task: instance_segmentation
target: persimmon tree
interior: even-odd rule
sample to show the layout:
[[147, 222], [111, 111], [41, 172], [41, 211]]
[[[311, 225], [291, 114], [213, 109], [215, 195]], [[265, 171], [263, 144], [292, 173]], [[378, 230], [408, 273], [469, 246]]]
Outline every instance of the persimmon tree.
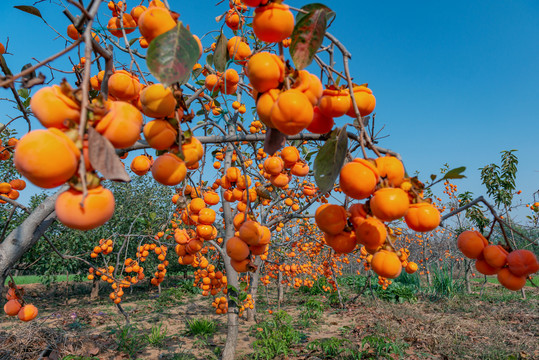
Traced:
[[[413, 274], [419, 265], [411, 260], [409, 246], [419, 238], [403, 236], [405, 227], [415, 232], [428, 234], [439, 226], [440, 221], [469, 208], [473, 202], [441, 216], [444, 208], [430, 197], [430, 187], [438, 182], [462, 177], [463, 168], [449, 169], [438, 179], [433, 175], [429, 185], [406, 173], [399, 153], [379, 146], [375, 126], [375, 97], [368, 85], [353, 78], [350, 72], [351, 53], [328, 29], [336, 16], [326, 5], [310, 4], [296, 10], [278, 0], [233, 0], [220, 4], [223, 14], [217, 18], [220, 28], [197, 37], [165, 1], [155, 0], [128, 8], [124, 2], [91, 0], [86, 4], [69, 0], [71, 7], [62, 11], [71, 23], [64, 32], [70, 40], [64, 50], [13, 75], [3, 55], [0, 85], [10, 90], [21, 111], [20, 121], [35, 117], [44, 129], [33, 130], [2, 147], [2, 159], [33, 184], [46, 189], [60, 188], [47, 198], [0, 242], [0, 282], [4, 280], [15, 263], [41, 238], [56, 219], [69, 228], [86, 231], [111, 223], [116, 200], [104, 181], [130, 182], [127, 166], [137, 176], [149, 176], [173, 190], [168, 220], [152, 236], [135, 226], [137, 219], [151, 216], [152, 203], [138, 204], [145, 216], [138, 215], [131, 223], [113, 224], [109, 234], [97, 237], [87, 257], [79, 259], [88, 266], [88, 278], [110, 283], [110, 298], [128, 320], [129, 316], [121, 307], [124, 290], [148, 277], [158, 287], [172, 262], [195, 268], [195, 283], [205, 296], [212, 296], [216, 314], [227, 314], [228, 324], [223, 359], [233, 359], [238, 335], [238, 319], [246, 309], [253, 320], [259, 281], [266, 284], [273, 278], [295, 287], [312, 286], [317, 278], [326, 277], [329, 290], [339, 291], [336, 279], [349, 261], [362, 262], [365, 269], [374, 271], [384, 288], [404, 270]], [[537, 270], [537, 260], [527, 253], [507, 265], [503, 253], [518, 249], [506, 248], [495, 257], [496, 268], [512, 281], [503, 284], [513, 289]], [[73, 66], [68, 79], [38, 89], [45, 77], [36, 70], [77, 49], [83, 54]], [[22, 292], [12, 282], [9, 314], [24, 304]], [[3, 179], [2, 200], [15, 208], [25, 208], [9, 195], [14, 186]], [[472, 237], [473, 256], [480, 257], [487, 239]], [[41, 18], [38, 8], [20, 5], [19, 9]], [[28, 320], [38, 312], [28, 306], [21, 319]], [[130, 165], [120, 161], [134, 152]], [[97, 31], [99, 22], [106, 23], [106, 31]], [[33, 87], [32, 93], [16, 91]]]

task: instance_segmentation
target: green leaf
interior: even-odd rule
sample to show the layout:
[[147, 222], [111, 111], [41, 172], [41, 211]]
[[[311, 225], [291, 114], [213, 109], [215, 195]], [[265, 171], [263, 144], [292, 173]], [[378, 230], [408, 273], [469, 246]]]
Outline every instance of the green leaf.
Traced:
[[221, 32], [217, 42], [213, 58], [213, 63], [216, 70], [220, 72], [225, 72], [226, 66], [228, 60], [227, 39], [225, 35]]
[[130, 47], [136, 42], [140, 39], [136, 38], [132, 38], [134, 39], [129, 40], [129, 45]]
[[212, 54], [208, 54], [206, 58], [206, 64], [211, 67], [213, 67], [213, 59], [214, 55]]
[[194, 80], [202, 73], [203, 69], [204, 68], [201, 68], [197, 69], [192, 72], [193, 80]]
[[315, 180], [322, 194], [326, 193], [328, 191], [333, 187], [343, 165], [346, 156], [348, 144], [348, 138], [345, 124], [344, 128], [337, 128], [332, 132], [330, 137], [320, 149], [314, 161], [314, 172]]
[[334, 12], [326, 6], [321, 4], [308, 4], [301, 8], [308, 13], [297, 12], [296, 23], [291, 37], [290, 54], [295, 65], [298, 70], [304, 69], [311, 63], [317, 51], [320, 47], [323, 41], [327, 27], [327, 23], [335, 16]]
[[33, 15], [43, 19], [43, 18], [40, 12], [37, 8], [32, 6], [21, 5], [19, 6], [15, 6], [13, 7], [22, 11]]
[[153, 76], [157, 78], [165, 87], [177, 82], [183, 84], [188, 80], [193, 67], [198, 60], [199, 52], [198, 43], [180, 21], [175, 28], [155, 38], [148, 47], [146, 63]]
[[466, 178], [466, 176], [461, 174], [466, 170], [466, 167], [460, 167], [450, 170], [443, 175], [445, 176], [441, 179], [455, 179]]
[[229, 306], [231, 302], [233, 304], [237, 307], [240, 302], [237, 297], [229, 295], [228, 298], [229, 296]]
[[433, 174], [431, 174], [430, 177], [431, 181], [434, 181], [437, 177], [437, 175]]
[[29, 90], [24, 88], [21, 88], [17, 90], [17, 92], [21, 98], [26, 99], [29, 97]]

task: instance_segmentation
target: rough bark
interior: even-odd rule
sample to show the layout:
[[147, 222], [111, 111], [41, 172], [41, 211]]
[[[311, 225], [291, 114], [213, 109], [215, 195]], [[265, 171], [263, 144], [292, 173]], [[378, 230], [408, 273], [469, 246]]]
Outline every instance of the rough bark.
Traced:
[[8, 272], [21, 258], [39, 239], [50, 225], [55, 221], [56, 217], [54, 209], [57, 196], [67, 188], [67, 186], [63, 186], [53, 195], [47, 198], [16, 228], [0, 243], [0, 284], [4, 284]]
[[98, 298], [99, 294], [99, 277], [95, 276], [92, 282], [92, 286], [90, 296], [90, 300], [95, 300]]
[[337, 281], [336, 277], [334, 273], [332, 273], [333, 280], [335, 284], [337, 291], [339, 302], [341, 309], [344, 309], [345, 307], [339, 286], [338, 282]]
[[[231, 265], [230, 258], [225, 252], [222, 253], [228, 281], [228, 302], [227, 325], [227, 333], [225, 346], [222, 355], [222, 360], [234, 360], [238, 337], [238, 326], [239, 310], [238, 305], [231, 297], [237, 297], [237, 293], [230, 288], [239, 289], [238, 275], [234, 268]], [[227, 240], [234, 236], [233, 214], [230, 203], [224, 200], [223, 190], [221, 188], [221, 196], [223, 208], [223, 214], [225, 225], [225, 242], [222, 244], [225, 249]], [[228, 146], [225, 156], [225, 171], [231, 166], [233, 150], [232, 146]], [[229, 126], [229, 132], [234, 132], [233, 126]]]
[[465, 271], [465, 281], [466, 291], [469, 295], [472, 292], [471, 287], [470, 279], [469, 277], [471, 264], [469, 260], [465, 259], [464, 261]]
[[253, 309], [247, 309], [247, 321], [251, 322], [255, 322], [256, 308], [256, 302], [258, 289], [258, 285], [260, 274], [261, 269], [262, 261], [258, 256], [255, 261], [255, 266], [257, 266], [257, 270], [253, 273], [250, 273], [250, 294], [252, 298], [253, 305]]
[[282, 301], [284, 300], [284, 291], [282, 282], [283, 280], [282, 272], [279, 269], [278, 276], [278, 297], [277, 295], [278, 308], [280, 311]]

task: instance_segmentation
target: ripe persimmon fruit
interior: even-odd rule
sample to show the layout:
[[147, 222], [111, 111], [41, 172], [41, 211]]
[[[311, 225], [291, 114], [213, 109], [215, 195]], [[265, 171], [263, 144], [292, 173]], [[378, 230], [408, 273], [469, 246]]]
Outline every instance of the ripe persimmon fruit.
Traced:
[[383, 188], [376, 191], [370, 201], [371, 210], [374, 216], [384, 221], [392, 221], [404, 217], [408, 211], [409, 207], [409, 201], [408, 194], [403, 190], [399, 188]]
[[405, 217], [405, 221], [409, 228], [415, 231], [422, 232], [426, 232], [434, 230], [440, 223], [440, 214], [438, 210], [431, 204], [425, 202], [421, 203], [410, 204], [409, 209]]
[[369, 197], [374, 191], [379, 179], [379, 175], [378, 171], [374, 165], [368, 161], [363, 159], [353, 159], [355, 160], [346, 164], [341, 168], [339, 184], [341, 189], [346, 195], [359, 200]]
[[311, 124], [314, 115], [313, 108], [307, 96], [303, 93], [295, 89], [291, 89], [280, 93], [271, 111], [270, 119], [272, 124], [281, 132], [287, 135], [296, 135]]
[[80, 152], [71, 139], [61, 131], [55, 128], [50, 128], [46, 130], [35, 130], [28, 133], [19, 140], [15, 149], [14, 162], [15, 166], [19, 172], [35, 185], [44, 188], [53, 188], [61, 185], [67, 181], [76, 173], [80, 157]]
[[371, 262], [372, 270], [378, 275], [389, 279], [393, 279], [399, 276], [402, 270], [402, 266], [400, 261], [396, 253], [386, 250], [380, 250], [374, 254]]
[[177, 103], [169, 87], [165, 88], [162, 84], [153, 84], [143, 89], [140, 94], [140, 101], [142, 106], [142, 110], [144, 114], [150, 117], [157, 118], [168, 117], [172, 116]]
[[266, 6], [256, 8], [252, 24], [255, 35], [261, 40], [267, 42], [280, 42], [287, 38], [292, 34], [294, 27], [294, 16], [287, 5], [279, 3], [271, 3]]
[[179, 184], [180, 182], [184, 180], [187, 174], [187, 169], [184, 161], [177, 156], [171, 153], [165, 153], [157, 158], [154, 163], [151, 169], [152, 175], [156, 181], [164, 185], [171, 186]]
[[111, 191], [100, 186], [88, 190], [88, 193], [84, 200], [82, 207], [81, 204], [83, 197], [82, 192], [72, 188], [60, 194], [57, 199], [55, 205], [55, 209], [58, 220], [68, 227], [80, 230], [89, 230], [102, 225], [108, 221], [114, 213], [115, 203], [114, 197]]
[[148, 122], [144, 127], [143, 132], [144, 136], [149, 146], [157, 150], [164, 150], [169, 148], [176, 142], [178, 134], [176, 129], [171, 125], [169, 121], [162, 119], [157, 119]]
[[326, 233], [333, 235], [339, 234], [343, 231], [345, 227], [347, 222], [347, 218], [346, 211], [342, 206], [331, 204], [325, 204], [318, 207], [315, 213], [315, 221], [317, 225], [320, 229]]
[[508, 267], [511, 272], [517, 276], [527, 276], [536, 273], [539, 269], [539, 263], [534, 253], [525, 249], [521, 249], [510, 252], [507, 256], [507, 261]]
[[483, 250], [488, 244], [488, 242], [480, 232], [474, 231], [465, 231], [460, 234], [457, 239], [457, 245], [460, 251], [467, 257], [473, 259], [478, 259], [482, 254]]

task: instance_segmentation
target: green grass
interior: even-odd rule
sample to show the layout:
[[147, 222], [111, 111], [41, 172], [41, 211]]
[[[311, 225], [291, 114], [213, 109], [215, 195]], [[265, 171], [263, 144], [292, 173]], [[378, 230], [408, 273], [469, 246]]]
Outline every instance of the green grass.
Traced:
[[167, 338], [168, 338], [167, 334], [168, 330], [167, 327], [163, 327], [162, 324], [151, 326], [150, 333], [146, 335], [146, 339], [148, 343], [149, 344], [153, 346], [158, 348], [163, 347], [165, 346]]
[[[500, 284], [498, 281], [496, 276], [487, 276], [487, 282], [489, 283], [496, 284]], [[484, 277], [482, 276], [478, 277], [475, 277], [471, 278], [471, 280], [476, 282], [483, 283], [484, 281]]]
[[190, 336], [200, 336], [206, 339], [216, 333], [218, 329], [218, 323], [211, 319], [201, 318], [196, 318], [191, 320], [187, 320], [187, 329], [183, 334]]
[[[13, 277], [17, 285], [38, 284], [42, 283], [41, 280], [41, 276], [35, 275], [23, 275], [21, 276], [15, 276]], [[55, 275], [54, 278], [53, 282], [65, 282], [66, 280], [66, 275]], [[70, 282], [74, 282], [74, 275], [70, 275], [69, 280]], [[11, 278], [7, 277], [5, 283], [6, 286], [10, 280], [11, 282]], [[90, 281], [85, 278], [84, 277], [83, 282], [85, 282]]]

